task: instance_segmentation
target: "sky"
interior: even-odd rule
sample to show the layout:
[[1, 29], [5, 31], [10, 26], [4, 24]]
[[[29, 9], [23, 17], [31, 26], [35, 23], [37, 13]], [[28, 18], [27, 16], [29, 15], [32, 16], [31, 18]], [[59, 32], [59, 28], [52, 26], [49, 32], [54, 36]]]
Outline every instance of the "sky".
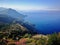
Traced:
[[31, 11], [36, 10], [60, 10], [60, 0], [0, 0], [0, 7], [13, 8], [13, 9], [22, 10], [28, 11], [33, 10]]

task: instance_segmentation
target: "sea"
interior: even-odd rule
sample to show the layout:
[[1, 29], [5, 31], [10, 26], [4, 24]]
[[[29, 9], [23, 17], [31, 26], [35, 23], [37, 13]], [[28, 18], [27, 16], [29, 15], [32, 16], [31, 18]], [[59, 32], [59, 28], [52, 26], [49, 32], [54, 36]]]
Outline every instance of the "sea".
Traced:
[[23, 12], [25, 16], [26, 15], [28, 16], [24, 19], [27, 21], [33, 24], [35, 24], [35, 26], [38, 31], [38, 33], [51, 34], [51, 33], [60, 32], [60, 11], [29, 11], [31, 12], [26, 11], [28, 12]]

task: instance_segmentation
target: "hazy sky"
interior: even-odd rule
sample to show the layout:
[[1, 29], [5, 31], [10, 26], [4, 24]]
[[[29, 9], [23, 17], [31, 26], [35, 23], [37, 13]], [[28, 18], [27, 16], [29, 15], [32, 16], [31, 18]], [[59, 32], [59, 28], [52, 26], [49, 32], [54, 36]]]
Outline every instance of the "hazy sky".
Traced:
[[4, 7], [17, 9], [22, 10], [60, 10], [60, 0], [0, 0], [0, 7]]

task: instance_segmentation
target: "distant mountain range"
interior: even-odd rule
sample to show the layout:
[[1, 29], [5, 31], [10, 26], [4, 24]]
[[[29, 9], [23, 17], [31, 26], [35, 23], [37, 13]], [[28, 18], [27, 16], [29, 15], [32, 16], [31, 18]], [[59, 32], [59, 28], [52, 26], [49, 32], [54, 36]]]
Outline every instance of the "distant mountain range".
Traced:
[[6, 15], [13, 18], [20, 20], [24, 20], [22, 19], [26, 16], [22, 14], [13, 9], [9, 8], [4, 8], [0, 7], [0, 15]]
[[[20, 25], [20, 27], [22, 26], [22, 27], [24, 27], [25, 29], [28, 29], [30, 33], [37, 33], [34, 25], [32, 24], [25, 22], [24, 18], [25, 18], [25, 15], [22, 14], [13, 9], [9, 8], [7, 9], [7, 8], [2, 8], [2, 7], [0, 7], [0, 28], [1, 26], [4, 28], [4, 26], [2, 26], [4, 24], [6, 25], [6, 24], [10, 24], [11, 25], [12, 24], [13, 25], [13, 23], [16, 23], [17, 24], [18, 23]], [[14, 24], [15, 25], [14, 28], [16, 27], [16, 25]], [[17, 26], [16, 31], [18, 27]], [[7, 28], [8, 31], [10, 28], [9, 29]], [[24, 30], [24, 29], [21, 29], [21, 30]], [[11, 26], [10, 26], [11, 27]], [[20, 29], [20, 28], [19, 28]], [[0, 29], [1, 30], [1, 29]], [[4, 29], [3, 29], [4, 30]], [[11, 30], [12, 30], [12, 29]]]

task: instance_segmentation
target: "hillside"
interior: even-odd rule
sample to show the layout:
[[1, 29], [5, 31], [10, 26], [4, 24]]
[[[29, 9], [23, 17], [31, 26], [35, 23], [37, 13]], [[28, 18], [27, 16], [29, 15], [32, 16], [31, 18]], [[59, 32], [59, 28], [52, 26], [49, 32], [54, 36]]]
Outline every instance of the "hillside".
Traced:
[[47, 34], [45, 35], [40, 33], [39, 35], [37, 32], [38, 31], [35, 27], [35, 25], [29, 22], [26, 22], [24, 19], [25, 15], [19, 13], [15, 10], [10, 8], [8, 9], [4, 8], [0, 8], [1, 9], [0, 12], [0, 45], [60, 45], [60, 31], [59, 33]]
[[9, 8], [2, 8], [1, 6], [0, 11], [0, 15], [1, 15], [5, 16], [3, 15], [13, 18], [18, 21], [23, 21], [25, 16], [25, 15], [22, 14], [13, 9]]
[[[25, 22], [24, 17], [26, 16], [18, 12], [16, 10], [9, 8], [8, 9], [7, 8], [2, 8], [2, 7], [0, 7], [1, 10], [0, 10], [0, 23], [1, 24], [0, 27], [1, 27], [0, 30], [2, 31], [3, 30], [5, 31], [5, 29], [8, 31], [8, 30], [10, 31], [10, 30], [13, 30], [12, 28], [12, 25], [13, 25], [13, 28], [16, 28], [14, 30], [17, 30], [17, 27], [19, 30], [20, 28], [18, 28], [18, 27], [22, 27], [22, 29], [21, 30], [24, 30], [25, 29], [25, 30], [28, 30], [28, 33], [34, 34], [33, 33], [37, 33], [35, 27], [33, 26], [34, 25], [28, 22]], [[9, 27], [9, 29], [7, 27]], [[6, 27], [6, 26], [8, 26]], [[1, 28], [3, 28], [1, 29]], [[15, 23], [15, 24], [14, 24]], [[5, 28], [5, 29], [4, 29]]]

